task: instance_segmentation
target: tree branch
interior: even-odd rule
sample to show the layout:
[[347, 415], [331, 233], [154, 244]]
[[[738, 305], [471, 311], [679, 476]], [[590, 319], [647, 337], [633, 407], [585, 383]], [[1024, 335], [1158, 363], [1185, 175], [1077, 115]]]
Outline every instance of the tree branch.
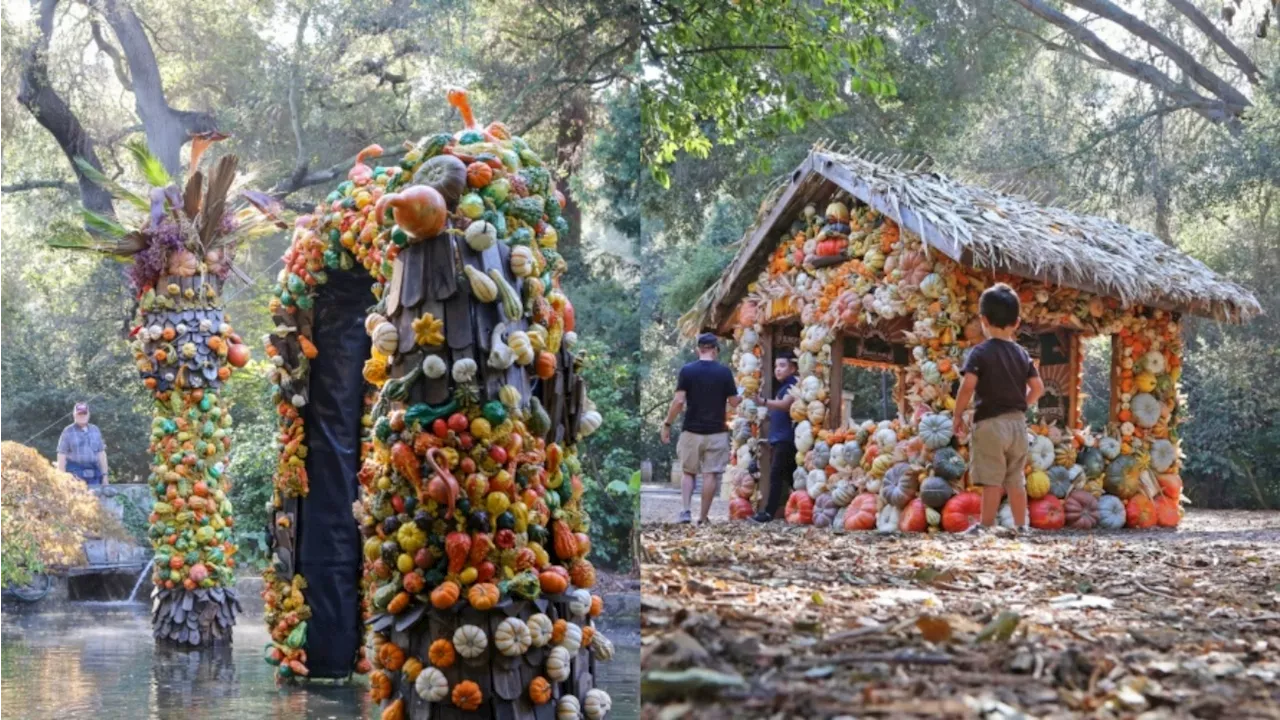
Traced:
[[1244, 109], [1252, 104], [1247, 97], [1225, 80], [1199, 62], [1180, 45], [1147, 23], [1115, 5], [1109, 0], [1066, 0], [1071, 4], [1116, 23], [1164, 54], [1194, 81], [1233, 107], [1239, 108], [1236, 114], [1242, 114]]
[[29, 180], [1, 186], [0, 187], [0, 193], [8, 194], [43, 189], [56, 189], [69, 192], [73, 191], [75, 187], [72, 183], [62, 180]]
[[304, 48], [304, 34], [310, 18], [311, 9], [309, 5], [303, 12], [300, 17], [295, 39], [295, 50], [288, 91], [288, 101], [290, 112], [291, 125], [296, 145], [296, 153], [293, 177], [299, 179], [306, 174], [308, 164], [303, 137], [297, 96]]
[[1204, 96], [1177, 83], [1152, 65], [1132, 59], [1113, 49], [1092, 32], [1062, 13], [1048, 6], [1041, 0], [1013, 0], [1024, 8], [1048, 22], [1062, 29], [1077, 41], [1093, 50], [1108, 65], [1110, 70], [1123, 74], [1181, 100], [1203, 117], [1217, 123], [1225, 123], [1239, 127], [1239, 117], [1244, 108], [1236, 108], [1223, 101]]
[[180, 150], [194, 132], [203, 132], [216, 129], [216, 121], [210, 113], [176, 110], [170, 107], [165, 97], [162, 79], [151, 43], [140, 19], [131, 7], [118, 0], [100, 0], [99, 6], [120, 44], [128, 64], [134, 87], [135, 107], [145, 129], [149, 146], [172, 176], [177, 177], [181, 174]]
[[111, 59], [116, 76], [124, 88], [129, 91], [133, 90], [124, 59], [119, 51], [103, 36], [101, 25], [96, 19], [90, 19], [90, 25], [92, 38], [99, 49]]
[[[267, 192], [278, 199], [282, 199], [304, 188], [333, 181], [344, 176], [357, 161], [354, 155], [348, 159], [332, 165], [326, 169], [309, 172], [299, 177], [290, 176], [282, 179], [273, 185]], [[377, 159], [389, 161], [397, 160], [405, 154], [405, 149], [398, 149], [392, 152], [386, 153]]]
[[90, 181], [73, 161], [79, 156], [98, 169], [102, 169], [93, 141], [70, 108], [51, 86], [48, 70], [47, 57], [53, 30], [54, 13], [59, 0], [31, 0], [39, 33], [23, 56], [23, 70], [17, 99], [32, 113], [38, 123], [50, 133], [63, 151], [77, 177], [82, 204], [85, 208], [104, 215], [113, 216], [114, 212], [110, 193]]
[[1266, 78], [1249, 56], [1214, 25], [1212, 21], [1190, 2], [1186, 0], [1167, 0], [1172, 5], [1184, 15], [1230, 57], [1238, 68], [1243, 72], [1250, 83], [1255, 85]]

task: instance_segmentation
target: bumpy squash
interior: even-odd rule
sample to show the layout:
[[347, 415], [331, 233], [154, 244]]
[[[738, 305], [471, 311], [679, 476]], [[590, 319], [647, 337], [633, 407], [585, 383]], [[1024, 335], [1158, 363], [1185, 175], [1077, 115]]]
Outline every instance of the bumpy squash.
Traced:
[[1032, 499], [1038, 499], [1049, 494], [1050, 488], [1050, 482], [1048, 474], [1042, 470], [1035, 470], [1026, 476], [1025, 486], [1028, 497]]
[[1156, 509], [1150, 498], [1143, 494], [1137, 493], [1128, 499], [1126, 503], [1126, 526], [1131, 528], [1146, 529], [1154, 526], [1157, 521]]
[[897, 508], [901, 509], [915, 497], [918, 487], [916, 477], [909, 463], [896, 463], [884, 476], [880, 492], [885, 501]]
[[1064, 502], [1064, 510], [1066, 526], [1073, 529], [1090, 530], [1097, 526], [1099, 521], [1098, 499], [1086, 490], [1078, 490], [1070, 493]]
[[901, 513], [898, 528], [901, 532], [925, 532], [928, 527], [924, 504], [920, 498], [915, 498], [908, 503]]

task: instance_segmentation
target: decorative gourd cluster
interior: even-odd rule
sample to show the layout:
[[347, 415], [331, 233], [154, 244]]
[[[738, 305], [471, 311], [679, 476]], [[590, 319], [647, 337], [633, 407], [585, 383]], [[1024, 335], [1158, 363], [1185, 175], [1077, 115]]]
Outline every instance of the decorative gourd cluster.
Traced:
[[[804, 328], [798, 353], [799, 380], [792, 389], [798, 466], [785, 515], [790, 522], [880, 532], [962, 531], [978, 520], [981, 505], [967, 472], [968, 447], [952, 434], [953, 386], [959, 379], [964, 353], [983, 338], [978, 316], [978, 295], [993, 282], [1006, 282], [1020, 294], [1023, 323], [1066, 327], [1086, 334], [1113, 334], [1119, 344], [1113, 418], [1102, 437], [1083, 427], [1032, 426], [1027, 477], [1031, 525], [1041, 529], [1176, 526], [1183, 512], [1178, 448], [1180, 347], [1178, 320], [1165, 310], [1122, 306], [1118, 301], [1089, 293], [965, 267], [923, 246], [918, 236], [862, 204], [847, 198], [834, 200], [820, 216], [813, 205], [805, 208], [738, 309], [734, 363], [739, 384], [750, 391], [761, 383], [762, 337], [771, 321], [798, 316]], [[912, 351], [903, 391], [911, 416], [883, 422], [850, 422], [838, 429], [825, 428], [832, 343], [843, 329], [899, 327]], [[743, 402], [734, 418], [731, 518], [749, 517], [758, 490], [749, 472], [764, 414], [754, 403]], [[1001, 523], [1013, 524], [1007, 503], [1000, 510]]]
[[[608, 714], [608, 694], [581, 684], [588, 658], [608, 660], [613, 646], [592, 624], [603, 602], [588, 591], [595, 583], [576, 443], [603, 422], [576, 375], [574, 310], [558, 280], [567, 267], [557, 250], [558, 237], [570, 229], [561, 214], [564, 200], [536, 153], [498, 121], [480, 130], [461, 91], [451, 91], [449, 99], [462, 114], [465, 130], [429, 136], [411, 145], [398, 166], [370, 168], [362, 162], [382, 149], [367, 148], [342, 185], [312, 215], [300, 218], [274, 302], [278, 331], [268, 338], [281, 425], [281, 452], [276, 483], [277, 517], [284, 518], [283, 499], [307, 493], [305, 431], [300, 410], [306, 405], [308, 362], [317, 351], [307, 338], [315, 289], [329, 270], [362, 265], [371, 274], [376, 305], [365, 321], [372, 348], [363, 373], [369, 387], [356, 517], [364, 537], [364, 609], [372, 635], [372, 697], [383, 704], [383, 717], [415, 717], [420, 703], [448, 703], [468, 712], [515, 700], [507, 686], [490, 688], [464, 677], [470, 665], [537, 658], [539, 672], [518, 694], [539, 705], [557, 699], [559, 712], [575, 707], [592, 719]], [[268, 622], [305, 621], [305, 609], [288, 617], [282, 600], [293, 596], [294, 581], [275, 576]], [[577, 688], [562, 688], [574, 667]], [[405, 298], [426, 296], [420, 305]]]
[[156, 638], [195, 646], [229, 640], [239, 604], [234, 591], [235, 546], [227, 469], [232, 439], [229, 406], [219, 393], [234, 369], [246, 365], [250, 353], [224, 316], [221, 292], [224, 280], [232, 273], [235, 251], [242, 242], [282, 225], [275, 217], [275, 203], [263, 194], [245, 190], [237, 193], [249, 206], [232, 207], [238, 162], [236, 156], [223, 155], [207, 173], [199, 168], [204, 151], [227, 136], [214, 132], [193, 136], [190, 167], [184, 182], [178, 183], [142, 142], [127, 146], [151, 187], [145, 199], [104, 176], [83, 158], [76, 161], [84, 175], [141, 216], [132, 231], [113, 219], [85, 210], [86, 224], [99, 232], [95, 239], [54, 245], [129, 257], [129, 277], [138, 297], [138, 316], [130, 334], [135, 366], [151, 395], [154, 413], [150, 433], [151, 470], [147, 480], [154, 498], [148, 534], [155, 554], [153, 568], [153, 624]]

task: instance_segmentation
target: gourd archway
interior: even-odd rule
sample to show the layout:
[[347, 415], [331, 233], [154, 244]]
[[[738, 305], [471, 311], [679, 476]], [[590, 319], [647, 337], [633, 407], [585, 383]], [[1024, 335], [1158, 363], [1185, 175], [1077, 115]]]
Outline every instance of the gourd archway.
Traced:
[[[1261, 312], [1254, 295], [1152, 236], [1114, 222], [1038, 205], [1028, 199], [959, 183], [935, 172], [921, 172], [819, 147], [801, 164], [768, 205], [723, 276], [681, 321], [686, 335], [709, 329], [736, 338], [733, 363], [741, 388], [770, 394], [772, 355], [780, 342], [797, 350], [800, 380], [792, 387], [798, 468], [792, 485], [821, 506], [856, 507], [858, 520], [832, 520], [833, 527], [867, 528], [871, 510], [890, 517], [927, 487], [924, 509], [928, 527], [962, 531], [969, 521], [958, 505], [972, 502], [966, 444], [952, 436], [950, 415], [966, 351], [984, 338], [978, 318], [979, 293], [997, 281], [1012, 285], [1022, 301], [1022, 342], [1039, 367], [1049, 389], [1030, 428], [1028, 491], [1034, 497], [1075, 498], [1065, 506], [1073, 528], [1152, 525], [1175, 526], [1182, 512], [1178, 427], [1183, 418], [1178, 389], [1182, 361], [1181, 316], [1188, 313], [1239, 323]], [[841, 417], [841, 373], [849, 365], [877, 367], [898, 373], [897, 417], [875, 422]], [[1088, 429], [1081, 420], [1082, 341], [1093, 334], [1113, 337], [1110, 416], [1106, 428]], [[764, 413], [750, 401], [741, 404], [732, 423], [734, 452], [728, 484], [740, 498], [758, 496], [749, 468], [761, 454]], [[903, 528], [884, 517], [879, 529], [890, 533]], [[1052, 513], [1045, 527], [1062, 528], [1061, 513]]]
[[[281, 451], [275, 485], [273, 532], [274, 562], [264, 594], [272, 640], [267, 659], [278, 665], [280, 677], [371, 672], [371, 691], [386, 717], [428, 717], [434, 704], [443, 717], [548, 717], [573, 704], [595, 719], [608, 715], [609, 696], [593, 684], [594, 663], [612, 657], [612, 643], [593, 627], [604, 602], [590, 591], [595, 582], [576, 444], [602, 422], [587, 396], [573, 350], [576, 341], [574, 308], [559, 286], [566, 265], [555, 247], [569, 227], [560, 213], [564, 201], [538, 156], [500, 122], [476, 126], [464, 92], [450, 91], [449, 100], [461, 113], [464, 129], [411, 142], [398, 165], [369, 166], [382, 149], [366, 148], [344, 182], [311, 214], [300, 218], [271, 307], [277, 329], [267, 340], [280, 423]], [[331, 563], [359, 576], [341, 582], [306, 570]], [[368, 627], [373, 657], [348, 639], [358, 626]], [[372, 293], [349, 292], [362, 274], [372, 281]], [[337, 642], [347, 648], [344, 656], [325, 651]], [[347, 357], [343, 362], [323, 364], [327, 355]], [[355, 382], [356, 393], [334, 387]]]

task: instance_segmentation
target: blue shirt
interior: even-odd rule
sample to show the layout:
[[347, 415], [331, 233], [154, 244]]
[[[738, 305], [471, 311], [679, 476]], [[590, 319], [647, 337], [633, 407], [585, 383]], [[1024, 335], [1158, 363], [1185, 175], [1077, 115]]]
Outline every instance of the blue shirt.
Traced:
[[677, 391], [685, 391], [686, 407], [682, 428], [684, 432], [706, 435], [727, 432], [726, 419], [726, 404], [728, 399], [738, 394], [735, 378], [729, 368], [712, 360], [699, 360], [686, 364], [681, 370], [678, 377]]
[[82, 430], [77, 424], [72, 424], [63, 429], [57, 448], [57, 453], [65, 455], [68, 462], [97, 467], [97, 455], [106, 448], [98, 426], [87, 424]]
[[[782, 442], [794, 442], [794, 424], [791, 419], [789, 410], [770, 409], [768, 412], [769, 428], [767, 441], [772, 445]], [[784, 399], [788, 390], [798, 382], [796, 375], [793, 374], [785, 380], [781, 382], [775, 393], [774, 400]]]

